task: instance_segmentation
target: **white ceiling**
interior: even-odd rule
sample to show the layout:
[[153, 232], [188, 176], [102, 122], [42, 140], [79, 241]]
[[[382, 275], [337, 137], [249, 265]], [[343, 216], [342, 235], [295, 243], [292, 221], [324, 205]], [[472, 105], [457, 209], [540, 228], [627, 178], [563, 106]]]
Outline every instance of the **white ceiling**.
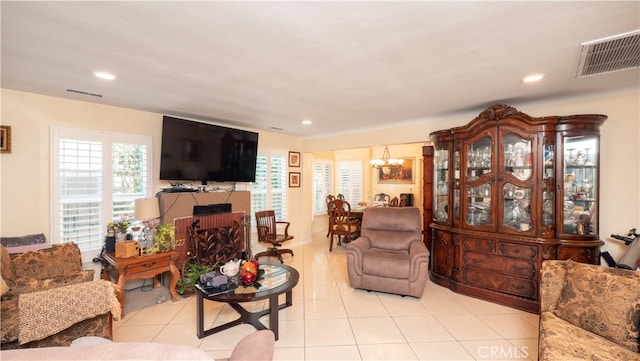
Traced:
[[[11, 89], [130, 108], [238, 126], [282, 132], [303, 137], [313, 137], [387, 127], [483, 108], [497, 102], [520, 106], [528, 103], [640, 90], [640, 69], [636, 69], [576, 79], [582, 43], [640, 29], [640, 1], [620, 2], [288, 2], [15, 2], [1, 1], [1, 87]], [[531, 85], [522, 84], [521, 77], [533, 73], [545, 73], [544, 81]], [[118, 78], [110, 83], [92, 76], [94, 69], [113, 72]], [[65, 91], [69, 89], [104, 95], [100, 98]], [[303, 118], [314, 121], [311, 126], [300, 125]]]

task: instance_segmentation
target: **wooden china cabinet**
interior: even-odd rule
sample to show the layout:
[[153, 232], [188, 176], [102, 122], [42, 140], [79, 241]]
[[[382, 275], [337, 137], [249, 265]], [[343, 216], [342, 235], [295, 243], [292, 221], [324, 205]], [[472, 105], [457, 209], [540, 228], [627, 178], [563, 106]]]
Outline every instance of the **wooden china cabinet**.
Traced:
[[431, 280], [457, 292], [532, 312], [539, 312], [539, 276], [542, 261], [550, 259], [568, 259], [595, 264], [599, 263], [599, 248], [603, 243], [598, 237], [599, 129], [607, 117], [603, 115], [587, 115], [532, 117], [508, 106], [497, 104], [483, 111], [467, 125], [431, 133], [433, 148], [431, 241]]

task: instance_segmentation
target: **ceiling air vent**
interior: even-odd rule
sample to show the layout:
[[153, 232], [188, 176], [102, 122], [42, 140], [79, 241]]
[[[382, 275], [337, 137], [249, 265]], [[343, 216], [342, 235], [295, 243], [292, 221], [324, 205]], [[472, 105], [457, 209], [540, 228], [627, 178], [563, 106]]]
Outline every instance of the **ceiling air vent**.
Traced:
[[101, 94], [93, 93], [79, 90], [71, 89], [66, 89], [66, 92], [74, 93], [76, 94], [90, 96], [102, 98], [104, 96]]
[[592, 41], [582, 44], [582, 52], [576, 77], [577, 78], [618, 71], [640, 67], [640, 30], [626, 33], [602, 39]]

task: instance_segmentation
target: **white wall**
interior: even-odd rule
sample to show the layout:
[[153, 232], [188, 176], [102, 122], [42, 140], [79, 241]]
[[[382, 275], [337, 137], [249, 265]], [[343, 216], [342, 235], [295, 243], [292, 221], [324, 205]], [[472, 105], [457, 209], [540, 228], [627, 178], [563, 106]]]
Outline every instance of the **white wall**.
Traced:
[[[553, 103], [521, 105], [514, 103], [507, 104], [534, 117], [557, 115], [590, 114], [606, 114], [608, 119], [601, 128], [600, 221], [600, 238], [606, 242], [602, 250], [608, 250], [617, 261], [626, 249], [624, 245], [609, 236], [613, 233], [625, 233], [632, 227], [640, 227], [640, 92], [592, 98], [585, 98]], [[367, 147], [374, 145], [415, 143], [429, 141], [429, 133], [439, 130], [466, 124], [478, 115], [485, 108], [481, 107], [475, 111], [444, 118], [427, 118], [412, 124], [351, 134], [321, 138], [303, 139], [303, 151], [314, 154], [343, 149]], [[379, 158], [382, 150], [378, 150], [372, 155]], [[397, 155], [390, 146], [392, 157]]]
[[[15, 236], [33, 233], [44, 233], [49, 241], [55, 243], [57, 237], [50, 235], [50, 131], [51, 127], [62, 127], [85, 128], [110, 132], [129, 133], [148, 135], [153, 136], [154, 162], [154, 193], [169, 184], [159, 180], [160, 148], [161, 144], [162, 114], [139, 111], [128, 109], [2, 89], [1, 94], [1, 123], [12, 127], [12, 153], [0, 155], [0, 234], [4, 236]], [[300, 151], [301, 143], [300, 138], [259, 130], [259, 147]], [[303, 218], [300, 212], [290, 212], [290, 231], [299, 242], [310, 240], [309, 236], [304, 236]], [[293, 209], [300, 208], [302, 188], [291, 188], [289, 206]]]
[[[12, 126], [12, 154], [0, 154], [0, 235], [7, 236], [44, 232], [49, 239], [50, 219], [49, 133], [52, 126], [83, 128], [117, 132], [153, 135], [156, 175], [158, 170], [162, 115], [158, 114], [9, 90], [1, 89], [1, 124]], [[624, 233], [631, 227], [640, 227], [640, 93], [636, 93], [542, 104], [529, 105], [509, 104], [532, 116], [563, 115], [593, 113], [604, 114], [609, 116], [601, 130], [601, 184], [600, 237], [608, 242], [606, 247], [617, 259], [626, 248], [609, 237], [610, 233]], [[260, 147], [302, 151], [302, 188], [291, 188], [289, 197], [291, 232], [298, 242], [309, 242], [312, 233], [311, 198], [311, 160], [314, 155], [329, 151], [359, 148], [372, 148], [371, 157], [380, 157], [384, 144], [390, 145], [391, 156], [403, 156], [404, 151], [396, 145], [429, 141], [429, 133], [437, 130], [465, 124], [475, 117], [483, 108], [473, 112], [442, 118], [422, 119], [410, 124], [353, 134], [321, 138], [305, 139], [268, 132], [260, 131]], [[154, 187], [157, 191], [164, 186], [155, 176]], [[377, 186], [371, 183], [369, 191], [373, 192]]]

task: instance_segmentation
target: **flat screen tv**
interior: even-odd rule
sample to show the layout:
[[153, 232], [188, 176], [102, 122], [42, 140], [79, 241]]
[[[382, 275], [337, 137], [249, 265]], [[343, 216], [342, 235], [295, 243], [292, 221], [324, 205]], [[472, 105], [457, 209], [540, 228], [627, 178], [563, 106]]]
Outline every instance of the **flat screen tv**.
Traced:
[[163, 120], [160, 171], [160, 180], [178, 181], [255, 182], [258, 141], [258, 133], [167, 116], [163, 116]]

